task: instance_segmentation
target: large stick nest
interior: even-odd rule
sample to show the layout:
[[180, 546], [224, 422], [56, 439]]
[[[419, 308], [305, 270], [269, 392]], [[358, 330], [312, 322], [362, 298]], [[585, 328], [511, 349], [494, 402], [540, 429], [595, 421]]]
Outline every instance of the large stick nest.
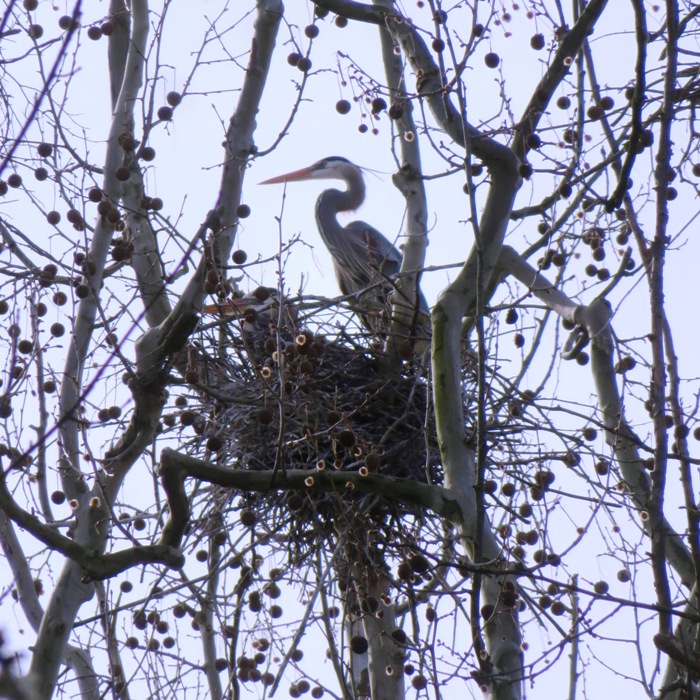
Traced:
[[[348, 471], [365, 470], [426, 483], [441, 483], [442, 476], [430, 402], [427, 357], [391, 366], [360, 329], [329, 320], [328, 313], [317, 310], [298, 323], [285, 309], [244, 323], [241, 319], [210, 325], [201, 332], [196, 362], [200, 382], [199, 407], [195, 428], [199, 436], [194, 445], [197, 455], [243, 470], [308, 470], [310, 475], [321, 469]], [[334, 535], [328, 521], [347, 527], [377, 528], [390, 542], [408, 509], [386, 496], [368, 496], [359, 492], [315, 493], [311, 490], [297, 493], [245, 494], [237, 506], [256, 512], [257, 519], [284, 527], [302, 552]]]

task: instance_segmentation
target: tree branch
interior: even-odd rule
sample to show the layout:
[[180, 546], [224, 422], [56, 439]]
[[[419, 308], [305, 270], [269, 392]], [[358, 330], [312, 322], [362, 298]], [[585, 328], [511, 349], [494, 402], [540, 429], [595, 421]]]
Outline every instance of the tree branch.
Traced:
[[[635, 507], [639, 513], [647, 513], [650, 506], [650, 481], [638, 448], [641, 443], [625, 419], [623, 403], [618, 388], [615, 366], [610, 306], [604, 298], [597, 298], [588, 306], [578, 305], [557, 289], [544, 276], [519, 257], [511, 247], [504, 246], [500, 262], [502, 268], [521, 282], [541, 301], [563, 318], [584, 326], [591, 341], [591, 370], [595, 384], [606, 433], [606, 441], [612, 448]], [[666, 545], [666, 557], [689, 591], [695, 583], [695, 571], [689, 550], [667, 520], [663, 519], [661, 529]], [[643, 524], [646, 531], [650, 535], [649, 524], [646, 519]]]

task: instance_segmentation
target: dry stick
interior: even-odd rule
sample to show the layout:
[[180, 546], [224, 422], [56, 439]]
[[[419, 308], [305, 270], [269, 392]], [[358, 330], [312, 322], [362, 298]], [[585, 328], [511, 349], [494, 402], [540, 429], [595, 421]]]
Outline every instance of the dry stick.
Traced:
[[[674, 0], [667, 0], [666, 7], [667, 53], [662, 112], [659, 131], [659, 143], [656, 159], [655, 181], [657, 194], [655, 237], [650, 249], [651, 256], [648, 262], [650, 294], [651, 332], [649, 336], [652, 352], [652, 366], [650, 394], [654, 416], [654, 468], [651, 473], [651, 493], [649, 503], [649, 523], [651, 530], [651, 562], [658, 602], [661, 607], [670, 607], [671, 595], [666, 566], [665, 539], [659, 536], [663, 530], [665, 489], [667, 472], [668, 430], [666, 423], [665, 399], [667, 391], [667, 377], [664, 352], [664, 268], [668, 215], [668, 201], [665, 195], [669, 185], [670, 161], [672, 151], [671, 128], [674, 118], [673, 94], [676, 82], [677, 58], [678, 7]], [[672, 635], [672, 621], [670, 615], [660, 612], [659, 617], [659, 634]]]
[[[230, 635], [229, 656], [229, 664], [231, 669], [236, 668], [237, 657], [236, 653], [239, 640], [242, 616], [245, 599], [245, 593], [252, 581], [252, 577], [248, 573], [241, 574], [234, 592], [236, 599], [233, 616], [233, 629]], [[231, 677], [233, 700], [239, 700], [240, 696], [240, 684], [236, 674], [232, 674]]]
[[[682, 29], [679, 23], [678, 3], [673, 0], [666, 0], [666, 63], [655, 175], [657, 198], [655, 234], [647, 260], [647, 273], [649, 278], [652, 331], [650, 335], [653, 361], [650, 394], [654, 412], [654, 431], [655, 441], [654, 468], [651, 475], [652, 490], [650, 502], [649, 517], [652, 534], [659, 533], [652, 541], [652, 567], [659, 605], [670, 603], [671, 595], [666, 568], [666, 541], [662, 534], [665, 483], [667, 468], [668, 430], [665, 411], [668, 378], [665, 361], [668, 357], [671, 376], [671, 404], [677, 423], [682, 424], [682, 416], [677, 403], [677, 365], [664, 307], [664, 272], [665, 248], [668, 243], [667, 228], [669, 218], [667, 192], [672, 171], [670, 165], [673, 144], [671, 132], [675, 117], [674, 96], [677, 74], [678, 42]], [[659, 632], [654, 639], [657, 648], [666, 653], [674, 663], [668, 663], [664, 679], [664, 685], [691, 683], [691, 678], [696, 678], [700, 669], [700, 656], [697, 652], [697, 627], [683, 622], [677, 627], [678, 638], [673, 637], [671, 615], [659, 613]], [[681, 473], [688, 514], [696, 581], [689, 598], [688, 607], [695, 608], [697, 604], [699, 571], [698, 566], [697, 517], [687, 461], [687, 446], [684, 455], [680, 443]], [[668, 697], [682, 697], [678, 687]]]
[[113, 31], [108, 40], [108, 58], [110, 85], [110, 91], [112, 107], [116, 106], [122, 87], [131, 33], [130, 20], [130, 12], [125, 0], [110, 0], [109, 9], [113, 24]]
[[209, 538], [209, 551], [208, 564], [209, 574], [206, 586], [206, 592], [202, 602], [203, 621], [200, 627], [200, 636], [204, 658], [204, 668], [209, 689], [209, 697], [213, 700], [221, 700], [223, 693], [219, 672], [216, 666], [217, 655], [216, 644], [217, 636], [214, 629], [214, 612], [217, 608], [217, 593], [219, 578], [219, 565], [221, 558], [221, 546], [216, 543], [216, 531]]
[[[698, 660], [698, 615], [699, 611], [697, 603], [698, 595], [698, 588], [696, 584], [689, 595], [687, 602], [683, 610], [683, 615], [676, 626], [673, 636], [658, 634], [654, 637], [655, 646], [669, 655], [671, 661], [667, 664], [660, 689], [659, 697], [665, 700], [682, 700], [687, 696], [684, 692], [686, 688], [690, 686], [691, 681], [681, 676], [681, 671], [685, 669], [692, 669], [691, 656]], [[678, 663], [678, 653], [681, 649], [682, 660]], [[697, 675], [697, 667], [694, 674]]]
[[[404, 69], [401, 57], [394, 52], [394, 41], [388, 30], [380, 24], [379, 31], [383, 62], [392, 103], [405, 102], [402, 106], [404, 114], [398, 122], [398, 136], [401, 144], [402, 162], [399, 174], [393, 180], [406, 199], [407, 242], [404, 249], [402, 265], [391, 307], [391, 330], [385, 344], [386, 355], [392, 360], [402, 357], [401, 347], [412, 334], [406, 330], [420, 328], [416, 323], [419, 312], [419, 271], [424, 264], [427, 241], [427, 204], [423, 184], [420, 178], [421, 168], [418, 141], [415, 137], [416, 128], [412, 118], [412, 104], [406, 100]], [[367, 668], [370, 696], [398, 700], [405, 696], [405, 683], [403, 671], [403, 655], [389, 634], [396, 627], [395, 606], [384, 606], [382, 619], [377, 621], [378, 628], [370, 625], [370, 615], [364, 621], [364, 633], [369, 643]], [[391, 11], [392, 4], [381, 0], [375, 0], [375, 5]], [[356, 691], [359, 678], [357, 664], [352, 663]], [[365, 559], [364, 576], [369, 578], [371, 565]], [[376, 582], [382, 593], [390, 592], [388, 585]], [[347, 560], [346, 565], [352, 569], [352, 562]], [[406, 136], [408, 132], [413, 137], [410, 142]], [[378, 591], [374, 598], [381, 600]], [[351, 652], [354, 661], [360, 660]]]
[[[570, 593], [572, 616], [572, 624], [570, 634], [571, 641], [569, 675], [569, 700], [576, 700], [577, 696], [577, 682], [579, 674], [578, 667], [579, 645], [579, 628], [581, 624], [581, 620], [579, 616], [578, 601], [578, 594], [575, 588]], [[573, 586], [576, 586], [578, 581], [576, 574], [572, 580]]]
[[614, 192], [609, 199], [609, 206], [611, 210], [620, 206], [627, 195], [629, 178], [636, 158], [638, 154], [641, 135], [643, 130], [642, 113], [645, 101], [647, 44], [649, 37], [646, 22], [646, 11], [643, 0], [631, 0], [635, 16], [635, 29], [637, 52], [635, 71], [634, 91], [631, 103], [632, 111], [632, 128], [624, 161], [618, 172], [618, 183]]
[[[330, 652], [330, 659], [340, 686], [345, 697], [351, 697], [351, 692], [348, 687], [347, 680], [340, 661], [341, 655], [336, 644], [335, 637], [331, 625], [331, 618], [326, 589], [321, 586], [320, 595], [323, 614], [323, 621]], [[321, 550], [317, 552], [316, 564], [317, 572], [322, 572], [321, 559]], [[326, 571], [330, 571], [330, 565], [326, 567]]]
[[162, 323], [172, 310], [166, 291], [165, 275], [158, 248], [156, 236], [147, 213], [143, 207], [144, 191], [143, 174], [134, 157], [131, 167], [131, 177], [123, 199], [123, 204], [127, 213], [125, 218], [127, 226], [130, 231], [133, 250], [131, 257], [131, 266], [137, 281], [137, 287], [141, 298], [146, 321], [150, 328]]
[[297, 649], [307, 629], [309, 620], [313, 612], [314, 605], [317, 597], [323, 589], [324, 581], [330, 570], [329, 568], [324, 575], [319, 579], [315, 588], [307, 603], [305, 612], [299, 623], [285, 655], [281, 662], [273, 684], [270, 690], [270, 696], [274, 695], [279, 685], [283, 678], [284, 670], [289, 663], [293, 654]]
[[[211, 254], [215, 261], [227, 260], [234, 241], [238, 220], [236, 211], [240, 200], [245, 164], [255, 150], [253, 139], [255, 119], [269, 70], [271, 57], [283, 8], [278, 0], [267, 0], [259, 3], [249, 67], [247, 71], [236, 109], [231, 119], [225, 142], [225, 162], [216, 209], [209, 214], [201, 232], [210, 227], [214, 232], [211, 242]], [[142, 382], [156, 388], [163, 383], [167, 375], [166, 360], [182, 348], [197, 320], [195, 310], [202, 306], [206, 254], [169, 315], [159, 326], [148, 331], [137, 343], [137, 360]], [[145, 444], [149, 444], [158, 422], [162, 406], [148, 404], [154, 397], [146, 394], [142, 422], [147, 419], [151, 426], [145, 431], [136, 430], [132, 442], [135, 448], [129, 449], [120, 459], [128, 464], [138, 457]], [[116, 493], [122, 482], [108, 479], [106, 490], [110, 495]]]
[[353, 638], [362, 636], [363, 628], [361, 619], [356, 619], [352, 611], [359, 607], [357, 591], [349, 585], [344, 597], [343, 614], [343, 630], [345, 634], [347, 644], [350, 648], [350, 673], [352, 686], [353, 700], [367, 700], [369, 696], [369, 655], [365, 653], [355, 653], [352, 649], [351, 645]]
[[671, 329], [667, 316], [664, 313], [664, 340], [670, 378], [670, 399], [675, 425], [677, 430], [676, 441], [680, 463], [680, 468], [688, 526], [688, 537], [690, 550], [696, 574], [696, 579], [693, 589], [696, 596], [698, 592], [700, 581], [700, 515], [695, 497], [687, 437], [679, 391], [680, 385], [680, 371], [675, 351]]
[[[195, 273], [191, 278], [167, 319], [142, 339], [143, 348], [159, 349], [166, 340], [168, 332], [182, 322], [183, 318], [201, 308], [204, 298], [203, 284], [206, 272], [205, 261], [210, 260], [222, 267], [228, 259], [234, 243], [239, 219], [237, 209], [240, 202], [244, 176], [248, 162], [257, 153], [253, 137], [256, 124], [256, 118], [270, 68], [270, 63], [283, 10], [281, 0], [260, 0], [258, 8], [250, 62], [234, 113], [231, 118], [224, 142], [224, 163], [219, 193], [215, 207], [207, 218], [207, 225], [213, 232], [206, 255], [202, 259]], [[154, 364], [157, 372], [160, 353], [154, 352]]]
[[[687, 597], [684, 612], [698, 616], [699, 591], [698, 579], [700, 573], [698, 533], [699, 515], [693, 490], [692, 475], [687, 440], [682, 431], [676, 438], [680, 463], [680, 469], [688, 526], [688, 539], [696, 577], [696, 581]], [[666, 356], [668, 357], [668, 370], [671, 377], [670, 385], [670, 400], [676, 426], [685, 426], [678, 393], [680, 381], [678, 362], [674, 349], [670, 325], [664, 314]], [[674, 630], [673, 637], [688, 649], [698, 652], [698, 623], [687, 619], [681, 619]], [[662, 690], [679, 684], [679, 673], [684, 666], [669, 662], [666, 666], [662, 684]], [[667, 700], [681, 700], [681, 688], [675, 688], [673, 692], [663, 696]], [[662, 648], [656, 639], [657, 647]]]
[[[37, 351], [36, 357], [37, 389], [37, 394], [39, 417], [39, 423], [35, 428], [37, 435], [36, 441], [37, 445], [37, 464], [36, 477], [39, 490], [39, 499], [41, 506], [41, 512], [44, 518], [48, 522], [54, 521], [50, 498], [48, 493], [47, 472], [46, 466], [47, 438], [49, 414], [46, 405], [46, 393], [44, 387], [45, 376], [44, 365], [44, 350], [40, 347]], [[38, 319], [33, 311], [32, 316], [33, 334], [38, 337]]]
[[[484, 339], [483, 308], [492, 291], [487, 289], [490, 270], [484, 266], [484, 238], [476, 201], [471, 169], [471, 157], [473, 150], [472, 135], [467, 128], [468, 118], [464, 87], [464, 83], [460, 81], [456, 85], [455, 93], [458, 101], [466, 155], [464, 166], [466, 184], [469, 194], [469, 215], [474, 235], [474, 244], [472, 255], [476, 261], [475, 291], [473, 316], [477, 332], [476, 407], [476, 422], [473, 488], [475, 493], [473, 534], [471, 558], [477, 565], [483, 561], [483, 547], [484, 529], [488, 524], [485, 518], [484, 483], [487, 458], [487, 444], [485, 438], [486, 414], [486, 351]], [[485, 655], [485, 642], [482, 633], [482, 609], [481, 592], [484, 585], [486, 590], [491, 588], [489, 581], [476, 570], [471, 583], [470, 608], [469, 618], [474, 653], [481, 670], [487, 677], [493, 673], [494, 669], [491, 659]], [[502, 612], [489, 602], [494, 614], [486, 616], [487, 628], [492, 628], [491, 619], [496, 619]], [[431, 2], [434, 15], [438, 12]], [[443, 65], [440, 55], [441, 78]], [[454, 65], [455, 75], [460, 71]], [[436, 20], [436, 28], [439, 32], [439, 24]]]
[[[99, 608], [101, 612], [100, 622], [106, 642], [106, 647], [110, 673], [115, 695], [121, 700], [129, 700], [128, 686], [124, 676], [124, 666], [121, 659], [114, 621], [116, 620], [116, 613], [110, 612], [104, 585], [100, 581], [95, 587]], [[95, 692], [99, 691], [99, 684], [95, 681]]]

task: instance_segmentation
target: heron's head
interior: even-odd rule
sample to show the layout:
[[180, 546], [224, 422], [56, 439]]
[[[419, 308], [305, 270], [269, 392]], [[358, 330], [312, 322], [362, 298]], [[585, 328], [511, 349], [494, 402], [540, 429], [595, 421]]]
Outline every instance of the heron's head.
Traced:
[[262, 184], [275, 184], [287, 182], [315, 179], [335, 179], [347, 181], [358, 178], [362, 181], [362, 173], [360, 168], [345, 158], [337, 156], [331, 156], [320, 160], [310, 166], [278, 176], [272, 178], [259, 183]]

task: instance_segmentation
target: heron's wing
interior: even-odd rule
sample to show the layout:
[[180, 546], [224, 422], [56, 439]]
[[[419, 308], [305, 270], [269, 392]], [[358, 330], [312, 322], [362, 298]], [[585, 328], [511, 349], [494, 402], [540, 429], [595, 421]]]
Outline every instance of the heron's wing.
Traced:
[[[363, 311], [357, 310], [364, 326], [374, 333], [384, 333], [388, 328], [388, 297], [395, 289], [393, 281], [400, 271], [402, 263], [402, 256], [398, 249], [374, 228], [363, 222], [355, 221], [344, 228], [342, 255], [339, 250], [334, 257], [335, 269], [340, 287], [344, 294], [360, 294], [359, 301]], [[419, 292], [419, 306], [424, 316], [429, 310], [423, 295]], [[425, 325], [423, 320], [419, 325]]]
[[[403, 260], [401, 252], [381, 233], [364, 222], [353, 222], [348, 228], [355, 227], [359, 235], [353, 237], [362, 247], [369, 260], [369, 266], [373, 274], [370, 283], [377, 283], [381, 278], [387, 282], [385, 289], [389, 287], [393, 290], [394, 286], [391, 282], [400, 272]], [[429, 313], [429, 308], [423, 295], [419, 288], [419, 307], [424, 313]]]
[[346, 270], [356, 278], [357, 287], [347, 292], [355, 292], [382, 281], [386, 282], [399, 273], [402, 262], [402, 256], [398, 249], [378, 231], [364, 222], [356, 221], [349, 224], [344, 230], [344, 240], [347, 244], [345, 255]]

